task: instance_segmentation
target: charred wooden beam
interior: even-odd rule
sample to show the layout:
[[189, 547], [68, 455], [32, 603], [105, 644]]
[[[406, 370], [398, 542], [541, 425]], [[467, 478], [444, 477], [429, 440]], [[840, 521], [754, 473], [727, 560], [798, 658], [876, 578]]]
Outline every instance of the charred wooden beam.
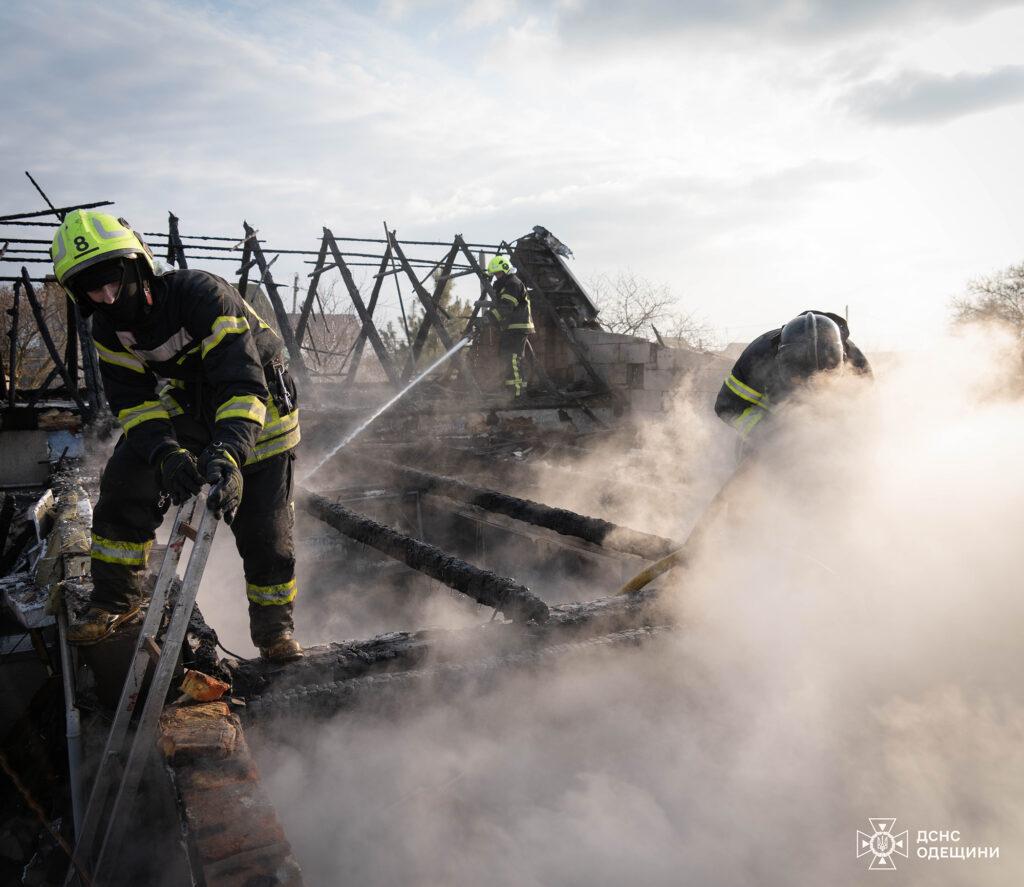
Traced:
[[23, 283], [20, 277], [14, 285], [12, 295], [12, 307], [6, 310], [11, 319], [7, 336], [9, 340], [9, 374], [8, 407], [13, 408], [15, 404], [18, 375], [18, 335], [19, 325], [20, 291]]
[[424, 542], [405, 535], [307, 490], [301, 501], [307, 511], [352, 539], [367, 545], [471, 597], [479, 603], [496, 608], [515, 621], [546, 620], [549, 614], [548, 606], [527, 588], [511, 579], [479, 568]]
[[59, 218], [63, 218], [63, 215], [75, 209], [88, 209], [111, 205], [114, 201], [98, 201], [98, 202], [75, 204], [70, 206], [58, 207], [51, 207], [50, 209], [23, 213], [18, 213], [7, 215], [0, 217], [0, 223], [16, 222], [19, 220], [39, 217], [53, 214], [57, 214]]
[[[428, 327], [432, 326], [436, 332], [446, 351], [450, 351], [454, 343], [447, 331], [439, 312], [439, 305], [418, 280], [394, 232], [388, 232], [390, 244], [399, 263], [404, 270], [423, 307], [424, 313], [423, 325]], [[464, 354], [460, 352], [455, 357], [462, 376], [469, 384], [470, 390], [479, 395], [481, 390], [470, 369]], [[438, 299], [443, 291], [443, 280], [445, 276], [450, 275], [455, 256], [458, 248], [453, 244], [446, 260], [445, 268], [435, 293]], [[414, 353], [413, 361], [419, 356]]]
[[87, 422], [92, 416], [93, 412], [91, 408], [86, 406], [78, 393], [77, 386], [73, 383], [66, 367], [49, 331], [42, 308], [36, 296], [26, 268], [22, 267], [22, 283], [41, 336], [52, 361], [57, 368], [70, 396], [74, 401], [83, 417]]
[[329, 247], [336, 265], [340, 271], [344, 282], [362, 325], [361, 332], [365, 332], [389, 381], [396, 390], [401, 387], [399, 375], [366, 307], [345, 260], [330, 229], [324, 227], [323, 236]]
[[244, 710], [247, 719], [257, 721], [291, 717], [329, 717], [345, 709], [366, 708], [378, 711], [400, 706], [404, 711], [411, 703], [429, 704], [440, 695], [464, 694], [469, 691], [486, 692], [512, 670], [543, 669], [554, 663], [590, 656], [610, 648], [629, 646], [636, 647], [668, 631], [667, 627], [643, 627], [576, 641], [520, 650], [503, 656], [490, 656], [468, 662], [451, 663], [422, 669], [373, 675], [270, 692], [249, 700]]
[[187, 259], [178, 226], [179, 218], [169, 211], [168, 215], [167, 256], [168, 263], [174, 265], [181, 269], [188, 269]]
[[[346, 385], [350, 386], [354, 384], [368, 336], [364, 326], [360, 331], [352, 347], [350, 363], [347, 369]], [[371, 318], [376, 308], [383, 283], [383, 277], [378, 276], [375, 280], [368, 304], [367, 309], [368, 314]], [[390, 260], [391, 252], [388, 245], [378, 270], [383, 271]], [[406, 324], [403, 305], [403, 324]]]
[[369, 639], [338, 642], [306, 648], [306, 658], [282, 667], [258, 659], [230, 662], [233, 695], [246, 699], [271, 691], [277, 692], [304, 686], [347, 680], [381, 672], [393, 673], [433, 665], [470, 661], [485, 657], [510, 655], [523, 649], [573, 642], [629, 630], [674, 624], [673, 612], [662, 604], [658, 590], [652, 587], [637, 593], [553, 606], [546, 622], [529, 624], [492, 622], [470, 628], [389, 632]]
[[[409, 380], [415, 373], [417, 364], [430, 332], [430, 323], [422, 322], [416, 334], [406, 366], [403, 372], [403, 380]], [[430, 299], [431, 303], [440, 310], [444, 291], [448, 283], [456, 253], [454, 245], [447, 255], [443, 265], [436, 279], [434, 292]], [[443, 322], [439, 329], [444, 332], [439, 332], [443, 342], [447, 332], [443, 327]], [[450, 339], [444, 342], [446, 350], [451, 349], [451, 343]]]
[[561, 534], [579, 538], [602, 547], [635, 555], [650, 560], [660, 559], [680, 546], [671, 540], [618, 525], [608, 521], [477, 486], [453, 477], [431, 474], [408, 466], [343, 451], [343, 458], [353, 460], [390, 476], [405, 487], [436, 494], [552, 530]]
[[91, 318], [83, 318], [76, 305], [74, 311], [74, 327], [68, 330], [68, 336], [77, 334], [81, 351], [82, 367], [90, 406], [94, 417], [99, 415], [104, 408], [105, 399], [98, 357], [91, 331]]
[[328, 248], [327, 240], [323, 237], [313, 273], [310, 277], [307, 293], [302, 305], [301, 311], [297, 322], [295, 334], [296, 340], [301, 344], [305, 337], [308, 322], [314, 300], [316, 296], [320, 278], [323, 272]]
[[290, 360], [290, 371], [302, 385], [308, 382], [307, 370], [287, 312], [278, 292], [278, 287], [270, 271], [270, 265], [258, 240], [253, 239], [256, 231], [243, 220], [243, 227], [246, 237], [245, 241], [262, 274], [261, 283], [265, 283], [265, 291], [275, 313], [281, 337], [288, 352]]

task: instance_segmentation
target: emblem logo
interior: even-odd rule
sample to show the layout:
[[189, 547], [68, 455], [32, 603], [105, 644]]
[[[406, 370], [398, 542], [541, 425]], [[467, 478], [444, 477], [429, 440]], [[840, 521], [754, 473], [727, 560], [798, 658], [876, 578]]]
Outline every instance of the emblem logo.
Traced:
[[856, 856], [859, 858], [868, 854], [873, 855], [868, 870], [896, 870], [896, 865], [893, 858], [894, 854], [907, 858], [909, 849], [908, 829], [898, 834], [893, 833], [896, 818], [868, 818], [873, 832], [869, 834], [858, 830]]

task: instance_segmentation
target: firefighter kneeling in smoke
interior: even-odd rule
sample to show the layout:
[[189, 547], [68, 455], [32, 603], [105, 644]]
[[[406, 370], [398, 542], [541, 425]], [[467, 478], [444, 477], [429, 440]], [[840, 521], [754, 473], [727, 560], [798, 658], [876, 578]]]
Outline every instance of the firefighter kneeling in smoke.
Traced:
[[507, 256], [496, 256], [487, 264], [486, 272], [493, 277], [493, 287], [499, 300], [488, 309], [491, 320], [496, 324], [499, 330], [498, 356], [500, 365], [506, 374], [504, 383], [513, 399], [519, 398], [526, 387], [523, 373], [523, 363], [528, 336], [536, 330], [533, 324], [530, 299], [525, 285], [513, 272]]
[[865, 354], [849, 339], [849, 329], [845, 319], [833, 313], [807, 310], [780, 327], [762, 334], [745, 348], [719, 391], [715, 405], [716, 414], [735, 428], [740, 435], [740, 456], [771, 423], [767, 421], [774, 409], [800, 386], [818, 374], [838, 371], [847, 368], [855, 374], [871, 377], [871, 369]]
[[93, 333], [107, 399], [124, 432], [103, 472], [93, 523], [91, 559], [94, 588], [90, 608], [68, 633], [72, 643], [87, 644], [102, 640], [131, 619], [139, 609], [147, 557], [169, 501], [179, 504], [211, 483], [208, 506], [231, 527], [244, 566], [252, 639], [265, 659], [283, 662], [303, 655], [292, 635], [295, 593], [292, 490], [294, 449], [300, 438], [295, 387], [283, 365], [281, 340], [224, 279], [200, 270], [176, 270], [157, 276], [150, 250], [124, 220], [102, 213], [77, 210], [68, 213], [55, 234], [51, 253], [56, 277], [86, 317], [93, 314]]

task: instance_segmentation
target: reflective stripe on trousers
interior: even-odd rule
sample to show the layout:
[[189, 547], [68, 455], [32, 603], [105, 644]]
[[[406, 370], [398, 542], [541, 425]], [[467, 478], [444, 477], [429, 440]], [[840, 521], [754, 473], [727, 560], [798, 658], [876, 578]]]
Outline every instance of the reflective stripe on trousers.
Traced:
[[94, 533], [92, 537], [91, 549], [90, 553], [92, 558], [108, 563], [132, 567], [144, 567], [153, 541], [137, 542], [110, 539]]
[[247, 582], [246, 591], [249, 601], [260, 606], [270, 606], [287, 604], [293, 601], [297, 592], [296, 580], [293, 578], [286, 582], [272, 585], [259, 585]]
[[513, 387], [513, 397], [519, 397], [522, 392], [522, 378], [520, 370], [520, 359], [517, 353], [511, 354], [511, 378], [506, 380], [505, 384]]

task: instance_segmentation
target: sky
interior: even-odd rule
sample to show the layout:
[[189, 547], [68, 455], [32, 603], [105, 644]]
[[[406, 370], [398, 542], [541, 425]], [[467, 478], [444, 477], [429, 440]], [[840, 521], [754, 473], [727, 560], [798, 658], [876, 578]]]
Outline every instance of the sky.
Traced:
[[[58, 204], [108, 198], [140, 230], [164, 230], [168, 209], [182, 218], [182, 233], [235, 234], [244, 217], [277, 247], [315, 248], [323, 224], [340, 234], [376, 237], [385, 219], [404, 238], [501, 240], [543, 224], [572, 248], [579, 277], [629, 270], [670, 287], [722, 343], [748, 340], [807, 308], [848, 312], [854, 338], [868, 350], [922, 349], [937, 341], [949, 319], [949, 302], [975, 278], [1024, 260], [1024, 171], [1019, 157], [1024, 138], [1023, 0], [696, 0], [685, 2], [586, 0], [441, 0], [365, 2], [76, 2], [7, 0], [0, 8], [6, 50], [0, 59], [6, 125], [0, 129], [0, 214], [42, 207], [22, 171], [30, 169]], [[283, 255], [274, 270], [279, 281], [309, 269]]]

